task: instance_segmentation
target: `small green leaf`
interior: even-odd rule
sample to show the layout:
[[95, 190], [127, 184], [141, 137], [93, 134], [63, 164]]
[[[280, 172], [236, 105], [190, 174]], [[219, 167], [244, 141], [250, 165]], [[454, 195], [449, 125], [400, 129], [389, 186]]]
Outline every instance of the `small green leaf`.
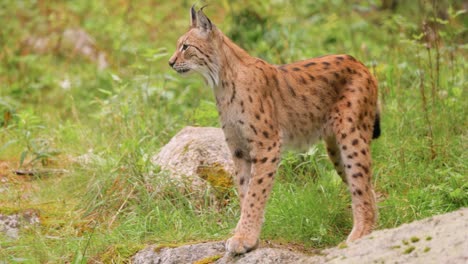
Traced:
[[110, 91], [99, 88], [98, 91], [99, 91], [104, 94], [108, 95], [112, 95], [112, 92]]
[[4, 150], [9, 146], [17, 142], [17, 140], [11, 140], [7, 142], [0, 147], [0, 153]]
[[20, 167], [23, 166], [24, 161], [28, 153], [28, 151], [24, 151], [21, 153], [20, 160]]
[[449, 21], [445, 20], [439, 18], [436, 18], [436, 21], [439, 23], [444, 25], [448, 23], [448, 22]]
[[455, 18], [460, 15], [463, 14], [467, 13], [466, 12], [466, 10], [464, 9], [460, 10], [458, 10], [453, 16], [453, 18]]
[[121, 78], [117, 75], [115, 74], [111, 74], [112, 79], [117, 82], [120, 83], [122, 82]]
[[414, 34], [412, 35], [413, 39], [417, 40], [421, 40], [424, 36], [424, 33], [420, 33], [419, 35]]

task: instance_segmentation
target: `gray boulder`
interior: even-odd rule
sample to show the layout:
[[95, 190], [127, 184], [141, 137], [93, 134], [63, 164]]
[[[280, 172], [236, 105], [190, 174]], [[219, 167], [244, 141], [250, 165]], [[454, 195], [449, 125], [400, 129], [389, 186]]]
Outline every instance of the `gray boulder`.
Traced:
[[216, 263], [221, 264], [236, 263], [240, 264], [265, 263], [311, 263], [304, 261], [308, 260], [307, 256], [299, 253], [289, 251], [284, 249], [260, 248], [247, 254], [234, 256], [234, 255], [225, 254], [225, 249], [224, 242], [210, 242], [193, 245], [188, 245], [175, 248], [161, 248], [157, 246], [150, 246], [136, 254], [132, 259], [132, 263], [137, 264], [170, 264], [193, 263]]
[[132, 263], [137, 264], [161, 264], [163, 263], [168, 264], [191, 263], [207, 258], [211, 257], [214, 259], [218, 256], [224, 254], [224, 244], [220, 242], [211, 242], [209, 243], [205, 243], [193, 245], [187, 245], [175, 248], [162, 248], [158, 246], [153, 245], [146, 248], [136, 254], [132, 259]]
[[218, 201], [229, 195], [233, 185], [232, 178], [234, 171], [234, 167], [230, 152], [221, 129], [209, 127], [189, 127], [184, 128], [178, 133], [161, 149], [159, 153], [152, 158], [152, 162], [161, 167], [162, 170], [168, 172], [170, 178], [180, 186], [181, 193], [188, 187], [191, 194], [199, 194], [200, 197], [206, 194], [206, 190], [211, 190], [212, 199]]
[[212, 263], [225, 264], [236, 263], [240, 264], [255, 263], [359, 263], [468, 263], [468, 208], [463, 208], [457, 211], [402, 225], [396, 228], [376, 231], [369, 235], [355, 242], [324, 250], [318, 255], [310, 256], [284, 249], [262, 247], [246, 254], [237, 256], [226, 254], [224, 248], [224, 242], [214, 242], [183, 246], [175, 248], [163, 248], [156, 246], [150, 246], [136, 254], [132, 259], [133, 263], [140, 264], [156, 263], [160, 264], [193, 263]]

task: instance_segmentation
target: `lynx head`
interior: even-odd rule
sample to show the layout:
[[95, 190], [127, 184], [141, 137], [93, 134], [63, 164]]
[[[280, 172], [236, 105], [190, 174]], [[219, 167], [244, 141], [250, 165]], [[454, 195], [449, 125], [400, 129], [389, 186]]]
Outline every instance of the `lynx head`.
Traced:
[[197, 72], [201, 74], [209, 84], [212, 87], [218, 85], [219, 81], [218, 72], [219, 74], [219, 67], [217, 57], [217, 50], [219, 39], [219, 33], [215, 26], [203, 12], [203, 8], [196, 12], [193, 5], [190, 10], [191, 24], [190, 28], [185, 34], [181, 36], [177, 42], [177, 46], [176, 50], [169, 61], [169, 65], [176, 71], [181, 74], [187, 74], [193, 72]]

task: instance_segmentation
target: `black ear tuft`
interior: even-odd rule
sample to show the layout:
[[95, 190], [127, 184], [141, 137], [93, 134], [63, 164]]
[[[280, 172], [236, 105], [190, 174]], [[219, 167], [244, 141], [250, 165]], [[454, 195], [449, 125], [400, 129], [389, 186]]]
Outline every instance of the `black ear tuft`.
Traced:
[[194, 9], [195, 4], [193, 5], [192, 6], [190, 10], [191, 23], [191, 27], [197, 27], [197, 18], [195, 8]]
[[213, 27], [213, 26], [210, 20], [203, 12], [203, 8], [207, 7], [205, 6], [204, 5], [197, 13], [197, 24], [198, 26], [206, 31], [211, 31]]

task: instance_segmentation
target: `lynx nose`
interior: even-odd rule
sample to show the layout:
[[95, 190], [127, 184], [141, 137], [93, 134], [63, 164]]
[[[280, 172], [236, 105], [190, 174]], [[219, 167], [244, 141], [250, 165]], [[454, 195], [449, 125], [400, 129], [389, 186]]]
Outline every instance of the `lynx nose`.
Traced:
[[168, 65], [169, 63], [170, 67], [173, 67], [174, 63], [175, 65], [175, 60], [169, 60]]

